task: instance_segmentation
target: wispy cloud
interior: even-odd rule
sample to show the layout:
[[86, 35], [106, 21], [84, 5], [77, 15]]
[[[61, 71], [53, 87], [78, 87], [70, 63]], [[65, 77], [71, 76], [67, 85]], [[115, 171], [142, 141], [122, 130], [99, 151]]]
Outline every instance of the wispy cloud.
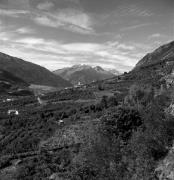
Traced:
[[92, 24], [91, 19], [89, 15], [80, 10], [70, 9], [72, 8], [69, 8], [65, 9], [59, 10], [61, 11], [57, 13], [52, 15], [53, 17], [58, 18], [56, 19], [62, 22], [75, 25], [86, 29], [90, 29]]
[[62, 28], [73, 32], [77, 32], [83, 34], [89, 34], [94, 33], [94, 31], [92, 27], [92, 20], [90, 16], [82, 11], [73, 9], [66, 8], [68, 9], [62, 9], [58, 11], [60, 12], [50, 13], [43, 13], [38, 15], [33, 18], [36, 23], [41, 25], [46, 26], [57, 28], [61, 27]]
[[59, 27], [64, 25], [59, 21], [55, 21], [55, 19], [51, 17], [45, 16], [47, 15], [41, 15], [43, 16], [39, 15], [35, 17], [34, 16], [34, 21], [38, 24], [45, 26], [58, 28]]
[[17, 33], [22, 34], [32, 34], [36, 32], [32, 29], [27, 27], [20, 27], [22, 28], [18, 28], [16, 31]]
[[153, 33], [155, 34], [150, 34], [152, 35], [148, 36], [148, 40], [149, 38], [150, 40], [153, 39], [166, 38], [167, 36], [163, 34], [157, 33]]
[[80, 2], [80, 0], [68, 0], [66, 1], [72, 2], [76, 4], [79, 4]]
[[118, 49], [127, 50], [125, 51], [130, 50], [134, 50], [136, 48], [134, 46], [122, 44], [119, 44], [117, 47]]
[[0, 15], [5, 16], [16, 17], [16, 18], [21, 16], [22, 15], [30, 14], [30, 12], [26, 10], [22, 10], [10, 9], [0, 9]]
[[64, 26], [63, 28], [72, 32], [82, 34], [86, 34], [91, 35], [94, 34], [92, 35], [97, 35], [93, 29], [91, 28], [86, 28], [88, 29], [84, 28], [74, 25], [67, 25], [69, 26]]
[[40, 10], [47, 10], [47, 11], [51, 9], [53, 6], [54, 8], [54, 4], [52, 2], [46, 1], [47, 2], [42, 2], [37, 5], [37, 8]]
[[143, 23], [141, 24], [133, 25], [121, 28], [121, 31], [126, 31], [133, 30], [138, 28], [142, 28], [142, 27], [154, 25], [153, 23]]
[[[48, 10], [55, 5], [51, 2], [46, 1], [46, 2], [38, 4], [38, 9], [36, 10], [32, 9], [32, 8], [24, 10], [16, 9], [7, 9], [9, 8], [0, 9], [0, 15], [4, 16], [8, 16], [14, 18], [21, 18], [25, 17], [29, 18], [37, 24], [39, 25], [56, 28], [61, 28], [69, 31], [78, 33], [83, 34], [94, 34], [93, 23], [92, 17], [81, 9], [69, 8], [58, 9], [53, 11], [48, 11]], [[45, 10], [47, 11], [42, 11]], [[23, 16], [26, 15], [28, 16]]]
[[71, 52], [89, 52], [87, 53], [91, 52], [94, 52], [100, 48], [101, 48], [101, 45], [92, 43], [73, 43], [71, 44], [66, 44], [62, 46], [63, 48]]
[[145, 17], [149, 17], [153, 15], [154, 14], [147, 9], [145, 9], [141, 7], [137, 4], [132, 4], [126, 5], [128, 4], [119, 6], [118, 11], [121, 16], [134, 16]]
[[30, 0], [8, 0], [7, 5], [9, 6], [7, 7], [15, 8], [26, 9], [30, 8]]

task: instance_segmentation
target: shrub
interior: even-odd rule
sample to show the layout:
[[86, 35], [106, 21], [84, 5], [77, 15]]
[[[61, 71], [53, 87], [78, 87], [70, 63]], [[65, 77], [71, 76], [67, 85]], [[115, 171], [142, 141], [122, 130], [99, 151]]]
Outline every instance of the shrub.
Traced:
[[140, 126], [143, 124], [142, 120], [138, 111], [134, 109], [126, 107], [119, 107], [117, 108], [113, 108], [109, 110], [102, 120], [103, 126], [103, 131], [110, 136], [114, 135], [116, 136], [120, 136], [125, 140], [127, 141], [131, 135], [133, 131], [134, 131]]

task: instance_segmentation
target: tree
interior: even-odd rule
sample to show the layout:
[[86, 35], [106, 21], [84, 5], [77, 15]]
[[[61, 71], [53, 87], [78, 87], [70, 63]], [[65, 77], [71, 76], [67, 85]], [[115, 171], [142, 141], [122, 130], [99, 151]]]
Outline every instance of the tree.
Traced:
[[104, 90], [104, 86], [103, 83], [99, 83], [98, 86], [98, 90], [103, 91]]

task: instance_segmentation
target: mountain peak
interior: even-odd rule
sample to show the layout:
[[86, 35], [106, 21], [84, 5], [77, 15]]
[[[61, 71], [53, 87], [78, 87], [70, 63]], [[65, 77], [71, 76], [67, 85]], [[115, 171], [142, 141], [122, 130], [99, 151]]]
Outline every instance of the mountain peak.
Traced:
[[89, 65], [83, 64], [75, 64], [77, 65], [73, 65], [71, 68], [82, 70], [83, 69], [88, 69], [93, 68]]
[[105, 71], [102, 67], [98, 66], [97, 66], [93, 68], [97, 71]]
[[69, 81], [73, 84], [75, 85], [79, 83], [80, 82], [82, 84], [87, 84], [92, 82], [95, 81], [107, 79], [115, 76], [116, 75], [112, 73], [109, 71], [105, 70], [101, 67], [100, 66], [92, 67], [93, 66], [82, 64], [84, 65], [79, 64], [68, 68], [66, 68], [59, 70], [54, 71], [55, 74], [59, 75], [63, 78]]

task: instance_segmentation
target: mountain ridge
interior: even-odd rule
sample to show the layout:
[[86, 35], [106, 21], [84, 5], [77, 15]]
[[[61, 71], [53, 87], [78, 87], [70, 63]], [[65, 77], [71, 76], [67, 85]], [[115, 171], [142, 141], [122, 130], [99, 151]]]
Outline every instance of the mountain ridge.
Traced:
[[71, 83], [70, 83], [59, 76], [54, 75], [52, 72], [45, 68], [41, 66], [29, 62], [19, 58], [13, 57], [4, 53], [0, 53], [0, 63], [1, 69], [7, 71], [17, 77], [21, 79], [30, 84], [46, 85], [50, 86], [63, 87], [71, 86]]
[[61, 69], [54, 71], [52, 72], [54, 73], [69, 81], [73, 84], [75, 85], [79, 83], [80, 82], [82, 84], [86, 84], [90, 83], [94, 81], [102, 80], [113, 77], [116, 75], [114, 74], [109, 71], [105, 70], [101, 67], [100, 66], [92, 67], [93, 66], [82, 64], [84, 65], [76, 64], [78, 65], [74, 65], [74, 66]]
[[137, 69], [144, 66], [151, 65], [152, 65], [161, 61], [173, 58], [174, 56], [174, 41], [172, 41], [168, 43], [161, 46], [153, 51], [154, 52], [149, 53], [142, 58], [136, 65], [134, 69]]

